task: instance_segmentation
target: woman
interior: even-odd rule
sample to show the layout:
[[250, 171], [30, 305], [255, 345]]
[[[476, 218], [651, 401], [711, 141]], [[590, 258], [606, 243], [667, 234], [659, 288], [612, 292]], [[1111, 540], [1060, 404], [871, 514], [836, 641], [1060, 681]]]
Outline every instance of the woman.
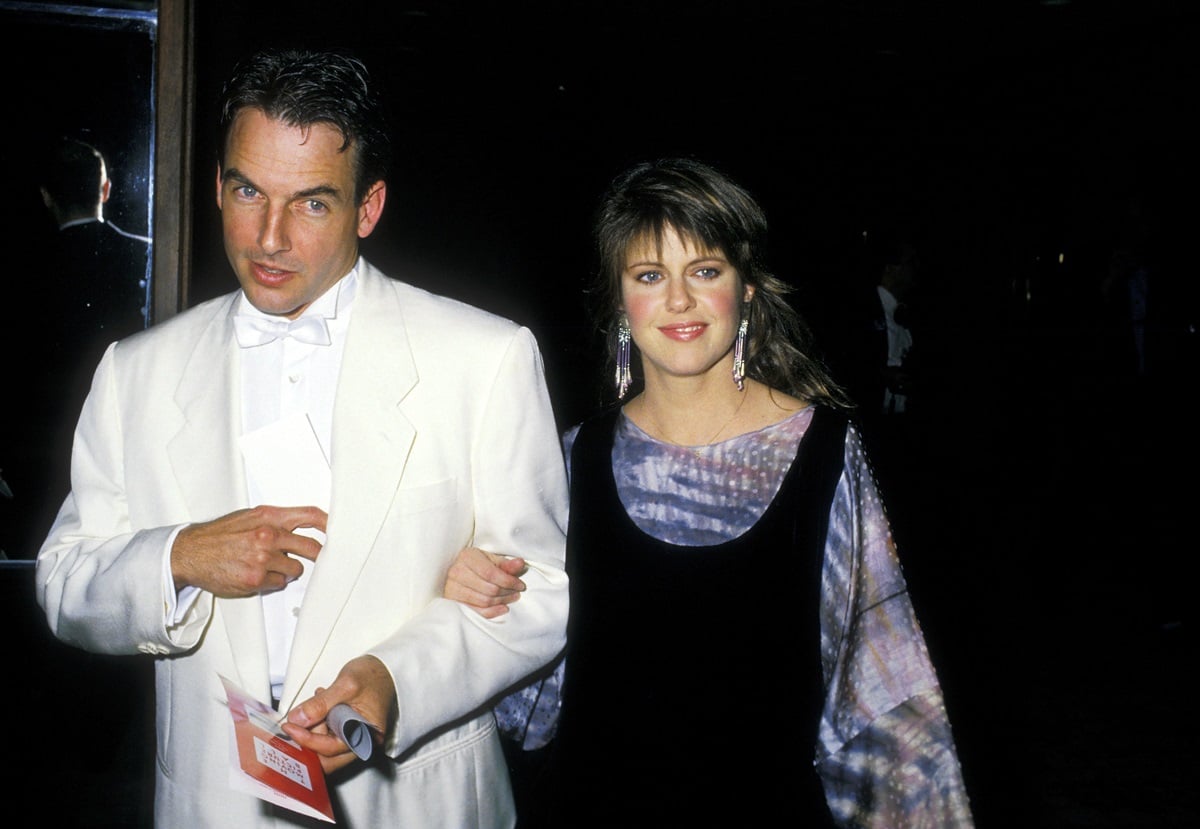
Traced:
[[[595, 294], [612, 351], [618, 402], [568, 431], [564, 440], [571, 480], [568, 568], [572, 579], [567, 653], [552, 674], [506, 698], [496, 709], [503, 728], [530, 749], [549, 743], [544, 779], [524, 803], [530, 825], [583, 826], [785, 825], [970, 827], [972, 819], [942, 695], [897, 562], [892, 536], [858, 433], [845, 418], [846, 397], [812, 354], [808, 329], [784, 298], [788, 286], [768, 272], [764, 259], [765, 214], [745, 190], [714, 169], [691, 160], [670, 159], [637, 165], [617, 178], [602, 201], [594, 230], [601, 263]], [[519, 596], [521, 561], [467, 550], [448, 574], [446, 594], [495, 619]], [[633, 368], [640, 367], [641, 391], [634, 386]]]

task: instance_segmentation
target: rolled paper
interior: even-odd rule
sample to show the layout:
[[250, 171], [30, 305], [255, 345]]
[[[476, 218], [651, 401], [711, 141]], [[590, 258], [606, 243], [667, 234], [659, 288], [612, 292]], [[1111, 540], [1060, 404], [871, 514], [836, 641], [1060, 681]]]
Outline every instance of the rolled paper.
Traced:
[[371, 725], [348, 704], [342, 703], [334, 706], [330, 711], [327, 717], [327, 723], [331, 730], [343, 740], [356, 756], [365, 761], [370, 758], [373, 748], [373, 740], [371, 734]]

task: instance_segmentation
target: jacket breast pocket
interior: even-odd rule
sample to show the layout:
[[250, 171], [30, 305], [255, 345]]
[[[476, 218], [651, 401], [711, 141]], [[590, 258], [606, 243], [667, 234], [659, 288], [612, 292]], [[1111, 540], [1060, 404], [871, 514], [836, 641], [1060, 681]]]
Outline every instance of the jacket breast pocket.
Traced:
[[411, 515], [441, 509], [453, 508], [457, 502], [457, 490], [456, 479], [450, 478], [435, 482], [408, 487], [402, 487], [397, 490], [393, 513], [400, 515]]

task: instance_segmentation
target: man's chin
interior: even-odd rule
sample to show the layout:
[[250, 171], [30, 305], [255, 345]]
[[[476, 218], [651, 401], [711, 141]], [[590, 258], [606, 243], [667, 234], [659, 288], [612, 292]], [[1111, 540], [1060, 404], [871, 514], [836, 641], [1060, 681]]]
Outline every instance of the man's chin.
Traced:
[[265, 289], [261, 286], [256, 284], [247, 289], [243, 286], [243, 291], [251, 305], [260, 312], [270, 315], [292, 318], [299, 315], [305, 306], [296, 304], [295, 299], [277, 290]]

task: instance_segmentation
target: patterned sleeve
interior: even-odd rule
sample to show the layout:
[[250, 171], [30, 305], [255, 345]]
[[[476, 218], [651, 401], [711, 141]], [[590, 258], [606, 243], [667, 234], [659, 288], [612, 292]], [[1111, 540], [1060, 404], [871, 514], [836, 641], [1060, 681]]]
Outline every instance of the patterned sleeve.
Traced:
[[561, 685], [565, 660], [559, 660], [552, 673], [519, 689], [500, 700], [494, 709], [498, 727], [502, 735], [519, 743], [523, 750], [536, 750], [548, 745], [556, 733], [561, 701]]
[[887, 518], [859, 437], [853, 429], [847, 433], [845, 470], [836, 490], [825, 552], [821, 630], [822, 658], [827, 695], [819, 733], [816, 764], [832, 812], [840, 827], [971, 829], [973, 820], [939, 683], [909, 597]]

